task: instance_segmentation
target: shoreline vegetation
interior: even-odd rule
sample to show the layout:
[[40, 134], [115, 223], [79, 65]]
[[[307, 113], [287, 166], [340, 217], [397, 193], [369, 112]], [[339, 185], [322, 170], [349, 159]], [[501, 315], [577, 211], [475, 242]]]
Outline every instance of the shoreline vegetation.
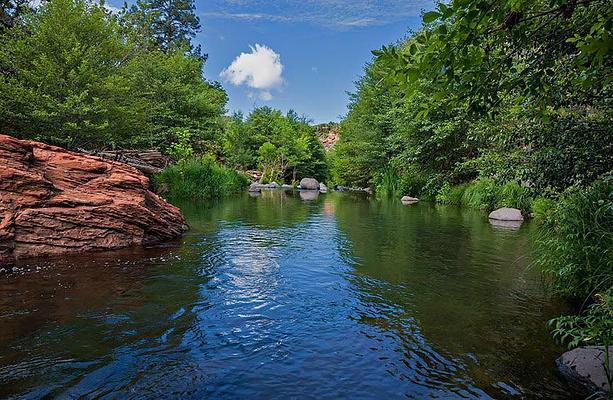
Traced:
[[[329, 154], [331, 181], [338, 185], [371, 186], [380, 197], [399, 198], [406, 195], [443, 204], [450, 204], [490, 211], [499, 207], [515, 207], [538, 223], [534, 267], [541, 270], [552, 293], [576, 305], [577, 314], [554, 319], [550, 323], [555, 339], [570, 348], [588, 345], [610, 346], [613, 342], [613, 147], [611, 139], [612, 44], [611, 38], [613, 11], [607, 1], [569, 2], [468, 0], [454, 0], [424, 14], [422, 28], [395, 44], [376, 50], [351, 96], [348, 113], [339, 128], [339, 140]], [[605, 364], [609, 387], [613, 373]]]
[[[227, 95], [221, 84], [204, 78], [202, 70], [208, 56], [191, 42], [200, 28], [193, 1], [144, 0], [114, 13], [101, 4], [80, 0], [51, 0], [32, 10], [24, 1], [9, 1], [0, 18], [0, 133], [84, 151], [157, 148], [174, 162], [151, 179], [156, 192], [168, 198], [208, 201], [245, 190], [250, 182], [247, 171], [260, 171], [259, 182], [296, 185], [302, 178], [311, 177], [329, 186], [371, 188], [378, 198], [400, 198], [406, 195], [442, 204], [489, 210], [501, 207], [518, 208], [538, 224], [535, 259], [553, 294], [576, 304], [577, 313], [549, 321], [554, 338], [568, 347], [613, 345], [613, 182], [612, 97], [613, 11], [608, 0], [571, 1], [455, 0], [437, 3], [435, 10], [424, 13], [422, 27], [404, 39], [375, 51], [350, 97], [348, 112], [338, 126], [327, 126], [322, 140], [309, 118], [267, 107], [254, 108], [249, 114], [226, 115]], [[613, 374], [606, 369], [610, 386]]]

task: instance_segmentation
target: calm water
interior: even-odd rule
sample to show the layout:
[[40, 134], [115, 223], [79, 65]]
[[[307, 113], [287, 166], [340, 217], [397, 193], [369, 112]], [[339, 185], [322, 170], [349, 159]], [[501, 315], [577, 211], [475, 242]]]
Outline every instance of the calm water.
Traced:
[[525, 270], [530, 263], [530, 223], [515, 231], [493, 228], [479, 212], [421, 204], [407, 207], [395, 202], [374, 201], [348, 194], [331, 193], [307, 202], [294, 193], [268, 192], [254, 198], [246, 195], [211, 206], [183, 206], [191, 231], [181, 240], [158, 248], [129, 250], [21, 264], [17, 272], [0, 274], [0, 398], [206, 398], [255, 399], [315, 398], [319, 399], [472, 398], [572, 398], [576, 395], [555, 372], [554, 359], [563, 351], [551, 342], [544, 322], [564, 309], [543, 295], [538, 275]]

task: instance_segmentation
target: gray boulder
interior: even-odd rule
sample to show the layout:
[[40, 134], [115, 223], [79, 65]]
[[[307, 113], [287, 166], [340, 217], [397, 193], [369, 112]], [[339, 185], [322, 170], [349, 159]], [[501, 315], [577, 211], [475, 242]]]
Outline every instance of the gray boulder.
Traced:
[[293, 187], [291, 185], [287, 184], [283, 184], [281, 187], [282, 189], [289, 190], [293, 189]]
[[328, 189], [327, 187], [324, 183], [320, 183], [319, 186], [319, 191], [322, 193], [327, 193]]
[[316, 179], [312, 178], [303, 178], [300, 182], [300, 188], [304, 190], [319, 190], [319, 183]]
[[489, 214], [489, 219], [501, 221], [523, 221], [523, 217], [520, 210], [513, 208], [508, 208], [504, 207], [494, 211]]
[[255, 182], [249, 186], [249, 192], [261, 192], [261, 185], [259, 183]]
[[[564, 353], [561, 357], [556, 360], [556, 364], [563, 375], [572, 382], [578, 383], [584, 386], [591, 392], [611, 392], [612, 390], [608, 383], [605, 368], [605, 350], [604, 346], [585, 346]], [[613, 347], [609, 347], [609, 370], [613, 372]]]
[[280, 186], [279, 184], [273, 181], [269, 184], [268, 185], [269, 188], [274, 189], [279, 188]]
[[404, 196], [401, 198], [401, 202], [406, 205], [413, 204], [419, 202], [419, 199], [414, 197], [408, 196]]

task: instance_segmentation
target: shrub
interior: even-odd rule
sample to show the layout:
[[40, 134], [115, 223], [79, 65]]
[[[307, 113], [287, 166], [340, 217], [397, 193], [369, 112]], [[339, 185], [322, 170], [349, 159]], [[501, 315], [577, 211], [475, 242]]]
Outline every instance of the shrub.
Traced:
[[510, 181], [503, 185], [500, 189], [497, 202], [496, 207], [512, 207], [527, 211], [531, 208], [532, 199], [528, 195], [524, 187], [520, 186], [516, 181]]
[[452, 187], [447, 181], [441, 188], [438, 193], [436, 197], [436, 202], [441, 204], [454, 205], [463, 205], [463, 200], [464, 194], [468, 185], [466, 184], [457, 185]]
[[195, 158], [184, 160], [174, 165], [168, 167], [154, 177], [154, 185], [157, 192], [172, 199], [182, 199], [205, 200], [220, 198], [240, 191], [247, 186], [248, 182], [247, 178], [233, 170], [217, 164], [212, 157], [204, 157], [200, 159]]
[[480, 178], [470, 183], [464, 192], [462, 198], [462, 204], [474, 208], [490, 210], [494, 209], [498, 203], [498, 194], [499, 188], [492, 179], [484, 178]]

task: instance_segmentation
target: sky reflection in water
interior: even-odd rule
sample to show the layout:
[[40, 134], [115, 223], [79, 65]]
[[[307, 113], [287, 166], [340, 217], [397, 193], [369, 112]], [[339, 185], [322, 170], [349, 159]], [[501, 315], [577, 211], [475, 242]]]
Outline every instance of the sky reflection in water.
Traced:
[[0, 397], [39, 398], [43, 396], [105, 398], [425, 398], [571, 398], [575, 395], [556, 374], [553, 361], [562, 351], [551, 343], [544, 321], [562, 310], [543, 295], [537, 274], [527, 272], [531, 226], [527, 223], [518, 230], [497, 230], [478, 212], [420, 204], [407, 207], [392, 201], [373, 201], [349, 194], [329, 193], [304, 202], [298, 194], [279, 192], [233, 198], [211, 206], [183, 205], [192, 230], [181, 240], [158, 248], [138, 249], [22, 264], [19, 272], [0, 276]]

